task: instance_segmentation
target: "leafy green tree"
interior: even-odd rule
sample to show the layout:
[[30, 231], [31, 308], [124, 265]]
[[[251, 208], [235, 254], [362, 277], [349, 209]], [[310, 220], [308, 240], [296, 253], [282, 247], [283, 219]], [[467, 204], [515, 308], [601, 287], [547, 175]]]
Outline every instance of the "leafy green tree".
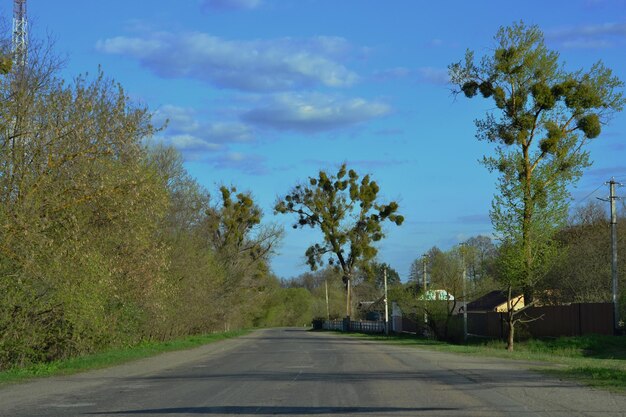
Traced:
[[312, 245], [306, 251], [307, 261], [312, 270], [316, 270], [327, 259], [330, 264], [338, 264], [341, 269], [346, 290], [346, 315], [351, 316], [351, 283], [358, 265], [366, 263], [376, 256], [378, 250], [372, 245], [385, 237], [381, 224], [386, 220], [400, 226], [405, 218], [397, 213], [398, 203], [383, 204], [377, 201], [380, 186], [367, 175], [361, 178], [353, 169], [348, 170], [344, 163], [336, 174], [331, 175], [320, 170], [317, 177], [309, 177], [308, 183], [297, 185], [284, 197], [279, 199], [275, 206], [275, 212], [283, 214], [292, 213], [297, 215], [298, 219], [293, 228], [304, 227], [318, 228], [323, 233], [323, 242]]
[[239, 259], [245, 256], [252, 262], [266, 258], [275, 247], [282, 235], [282, 231], [278, 226], [261, 226], [262, 211], [258, 205], [254, 203], [250, 192], [240, 192], [234, 187], [220, 186], [221, 199], [218, 205], [207, 210], [207, 222], [206, 227], [216, 251], [225, 259]]
[[[420, 274], [419, 281], [408, 283], [402, 287], [392, 288], [390, 297], [399, 304], [403, 312], [408, 314], [415, 322], [420, 330], [426, 330], [436, 338], [440, 340], [461, 340], [459, 322], [455, 318], [459, 307], [459, 303], [463, 301], [462, 283], [462, 265], [459, 247], [448, 251], [442, 251], [436, 247], [432, 247], [427, 253], [426, 259], [430, 283], [428, 292], [424, 291]], [[424, 258], [420, 257], [416, 260], [422, 270]], [[444, 294], [439, 293], [442, 289], [450, 296], [438, 298]]]
[[78, 77], [69, 84], [55, 77], [56, 65], [32, 50], [28, 64], [16, 73], [10, 73], [0, 81], [0, 95], [10, 98], [0, 110], [0, 283], [0, 363], [5, 366], [59, 358], [116, 343], [137, 341], [142, 335], [146, 318], [160, 315], [159, 303], [153, 301], [163, 296], [163, 275], [166, 255], [155, 234], [166, 205], [166, 194], [154, 170], [148, 165], [142, 140], [154, 132], [147, 110], [132, 103], [119, 85], [108, 79], [100, 71], [94, 78]]
[[259, 320], [259, 324], [263, 326], [301, 326], [310, 325], [313, 318], [313, 312], [315, 301], [311, 293], [305, 288], [300, 287], [286, 288], [279, 288], [275, 288], [269, 301], [265, 308], [264, 316]]
[[[526, 265], [523, 257], [519, 255], [523, 249], [519, 241], [504, 240], [498, 248], [499, 252], [495, 264], [496, 280], [507, 295], [507, 303], [506, 320], [508, 328], [507, 343], [507, 350], [514, 350], [515, 331], [517, 324], [531, 322], [539, 318], [527, 316], [524, 312], [535, 303], [526, 304], [523, 298], [517, 297], [522, 287], [522, 283], [526, 283]], [[552, 241], [542, 246], [542, 250], [537, 252], [534, 266], [536, 274], [545, 278], [550, 270], [559, 259], [558, 247]]]
[[489, 237], [481, 235], [468, 238], [464, 243], [464, 249], [463, 253], [467, 272], [468, 281], [475, 283], [488, 277], [490, 265], [496, 256], [497, 250], [496, 246]]
[[489, 237], [481, 235], [468, 238], [463, 245], [463, 260], [465, 264], [467, 280], [468, 301], [498, 288], [499, 284], [495, 280], [495, 264], [498, 252], [498, 248]]
[[361, 287], [360, 295], [361, 294], [365, 295], [368, 299], [375, 299], [381, 296], [384, 290], [384, 275], [386, 270], [388, 288], [400, 284], [401, 282], [400, 276], [397, 271], [387, 264], [373, 260], [364, 265], [359, 266], [353, 280], [353, 288], [356, 294], [356, 287]]
[[[457, 88], [456, 92], [471, 98], [480, 94], [483, 98], [493, 100], [496, 110], [487, 114], [485, 118], [476, 122], [478, 139], [495, 143], [495, 156], [484, 157], [483, 163], [491, 171], [499, 172], [498, 192], [493, 201], [491, 216], [494, 227], [507, 246], [519, 248], [521, 262], [515, 261], [516, 278], [510, 280], [506, 285], [523, 288], [527, 305], [533, 304], [533, 289], [547, 268], [540, 263], [550, 251], [550, 241], [555, 231], [567, 218], [568, 186], [576, 182], [590, 162], [585, 146], [601, 134], [601, 126], [616, 112], [621, 110], [624, 103], [623, 94], [619, 90], [624, 84], [599, 61], [588, 71], [567, 72], [559, 61], [559, 53], [546, 49], [542, 32], [535, 26], [526, 26], [521, 22], [509, 27], [502, 27], [496, 35], [493, 55], [485, 56], [476, 64], [473, 52], [467, 51], [464, 63], [453, 64], [449, 67], [451, 79]], [[509, 253], [508, 259], [518, 253], [514, 251]]]
[[420, 257], [413, 260], [410, 266], [409, 277], [409, 282], [413, 283], [419, 286], [423, 284], [423, 268], [424, 258]]
[[305, 288], [314, 296], [313, 313], [313, 317], [324, 319], [328, 318], [335, 319], [341, 316], [343, 292], [341, 278], [341, 274], [337, 268], [328, 265], [327, 267], [310, 272], [306, 272], [296, 277], [282, 281], [282, 286], [286, 288]]
[[158, 232], [159, 240], [167, 249], [167, 267], [165, 273], [167, 296], [160, 301], [165, 310], [163, 316], [151, 322], [150, 338], [167, 339], [167, 338], [214, 331], [222, 326], [217, 313], [215, 296], [219, 291], [218, 284], [224, 281], [225, 270], [218, 261], [212, 246], [201, 232], [206, 213], [209, 208], [209, 193], [192, 178], [184, 168], [182, 155], [176, 149], [156, 144], [149, 148], [148, 156], [150, 165], [158, 174], [168, 194], [167, 212], [161, 221]]
[[[588, 204], [578, 207], [572, 212], [568, 224], [558, 232], [555, 238], [560, 255], [555, 263], [548, 273], [545, 281], [540, 284], [545, 296], [541, 301], [553, 304], [578, 303], [611, 302], [612, 294], [611, 259], [610, 220], [607, 214], [605, 203], [595, 202], [589, 202]], [[617, 288], [623, 290], [626, 267], [626, 237], [618, 235], [618, 275], [621, 279]], [[618, 226], [622, 224], [624, 220], [623, 212], [618, 214]]]
[[378, 289], [384, 289], [384, 276], [385, 270], [387, 275], [387, 283], [388, 287], [399, 285], [401, 281], [399, 273], [393, 268], [389, 265], [385, 263], [373, 262], [371, 266], [370, 265], [371, 274], [373, 274], [375, 284]]
[[444, 300], [424, 300], [424, 308], [428, 316], [428, 325], [437, 337], [444, 340], [449, 339], [453, 317], [458, 311], [459, 306], [463, 299], [462, 261], [460, 252], [457, 247], [449, 251], [433, 251], [430, 259], [431, 265], [430, 270], [431, 280], [430, 291], [445, 290], [450, 296]]
[[121, 87], [99, 71], [93, 76], [79, 76], [69, 82], [59, 78], [58, 64], [51, 50], [31, 48], [27, 64], [12, 72], [9, 60], [0, 59], [0, 94], [4, 99], [0, 107], [0, 369], [97, 351], [112, 345], [129, 345], [147, 339], [161, 339], [259, 323], [270, 307], [286, 298], [301, 309], [285, 321], [300, 323], [310, 315], [306, 294], [300, 291], [286, 292], [287, 297], [273, 297], [280, 288], [277, 278], [270, 273], [267, 261], [280, 234], [278, 229], [260, 224], [260, 211], [248, 194], [223, 188], [221, 205], [210, 205], [209, 194], [185, 171], [180, 153], [171, 148], [145, 146], [156, 130], [147, 109], [132, 102]]
[[9, 73], [11, 71], [12, 67], [12, 62], [11, 58], [9, 54], [2, 54], [0, 57], [0, 75], [5, 75]]
[[430, 275], [432, 271], [433, 261], [442, 251], [436, 246], [432, 246], [424, 255], [417, 258], [413, 261], [410, 268], [409, 281], [415, 283], [419, 288], [423, 288], [424, 262], [426, 263], [426, 276], [427, 284], [430, 283], [431, 278]]
[[233, 306], [242, 306], [256, 301], [257, 306], [262, 304], [255, 298], [263, 295], [261, 290], [269, 276], [268, 258], [282, 237], [282, 230], [278, 226], [261, 224], [262, 211], [249, 192], [238, 192], [236, 187], [221, 186], [218, 202], [207, 210], [203, 226], [203, 231], [225, 273], [222, 282], [218, 284], [219, 289], [215, 295], [215, 303], [220, 309], [219, 316], [225, 320], [234, 320], [237, 315], [242, 322], [249, 319], [245, 310], [240, 311], [236, 315]]
[[148, 160], [150, 164], [160, 177], [169, 194], [169, 203], [168, 212], [164, 220], [162, 232], [175, 235], [179, 233], [191, 231], [205, 220], [206, 213], [210, 208], [208, 191], [189, 175], [184, 166], [183, 158], [179, 151], [172, 147], [156, 144], [148, 149]]

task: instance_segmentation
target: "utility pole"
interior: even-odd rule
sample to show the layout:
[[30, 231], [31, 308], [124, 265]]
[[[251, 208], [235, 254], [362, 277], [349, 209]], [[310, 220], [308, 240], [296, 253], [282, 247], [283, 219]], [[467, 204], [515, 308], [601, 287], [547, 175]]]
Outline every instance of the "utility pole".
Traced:
[[325, 292], [326, 304], [327, 316], [327, 320], [330, 320], [329, 308], [329, 304], [328, 287], [328, 281], [329, 280], [325, 279]]
[[614, 325], [616, 330], [619, 329], [620, 320], [619, 313], [618, 290], [618, 280], [617, 257], [617, 223], [616, 206], [615, 201], [619, 198], [615, 194], [615, 184], [622, 185], [618, 183], [612, 178], [608, 183], [610, 187], [610, 194], [609, 198], [610, 202], [611, 218], [611, 246], [612, 254], [611, 258], [612, 284], [612, 300], [614, 308]]
[[424, 296], [425, 296], [427, 289], [427, 262], [428, 256], [429, 255], [425, 254], [423, 256], [423, 286]]
[[[424, 301], [425, 302], [426, 302], [427, 296], [427, 266], [428, 254], [424, 254], [423, 257], [423, 293], [422, 297]], [[424, 312], [424, 324], [427, 325], [428, 321], [428, 316], [426, 310]]]
[[389, 336], [389, 320], [388, 301], [388, 297], [387, 276], [387, 271], [386, 266], [384, 269], [383, 267], [384, 289], [384, 294], [385, 316], [385, 334]]
[[[427, 266], [428, 254], [423, 254], [423, 293], [422, 297], [424, 301], [426, 301], [427, 295]], [[426, 310], [424, 312], [424, 324], [427, 325], [428, 321], [428, 316]]]
[[611, 262], [612, 284], [612, 300], [614, 311], [614, 328], [616, 331], [620, 329], [620, 317], [618, 291], [617, 244], [617, 218], [615, 201], [621, 198], [615, 195], [615, 185], [623, 186], [621, 183], [616, 182], [614, 178], [610, 178], [612, 179], [605, 184], [609, 185], [609, 199], [598, 198], [603, 201], [608, 201], [610, 204], [611, 220], [610, 218], [611, 232]]
[[463, 338], [465, 344], [468, 338], [468, 323], [467, 308], [466, 285], [466, 273], [465, 250], [465, 243], [462, 243], [460, 247], [462, 260], [462, 286], [463, 308]]
[[619, 313], [617, 291], [617, 220], [615, 202], [617, 198], [615, 195], [615, 182], [613, 177], [609, 182], [610, 192], [609, 201], [610, 199], [611, 223], [611, 247], [612, 253], [611, 260], [612, 282], [612, 300], [614, 308], [614, 321], [615, 329], [619, 329]]

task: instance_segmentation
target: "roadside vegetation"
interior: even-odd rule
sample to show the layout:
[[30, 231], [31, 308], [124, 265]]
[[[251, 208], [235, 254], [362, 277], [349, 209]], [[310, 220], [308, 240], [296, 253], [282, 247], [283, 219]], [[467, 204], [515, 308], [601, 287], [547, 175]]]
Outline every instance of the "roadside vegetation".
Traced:
[[[538, 301], [541, 294], [538, 287], [561, 254], [554, 238], [558, 230], [564, 226], [569, 212], [570, 191], [591, 163], [587, 146], [599, 137], [603, 128], [615, 113], [621, 111], [625, 102], [622, 90], [624, 83], [599, 61], [591, 65], [590, 69], [567, 70], [557, 51], [546, 48], [543, 32], [536, 26], [529, 26], [520, 21], [508, 27], [501, 27], [494, 37], [492, 51], [478, 60], [470, 49], [463, 60], [449, 65], [449, 75], [456, 92], [469, 98], [480, 97], [493, 102], [496, 107], [489, 109], [483, 118], [475, 121], [477, 139], [491, 144], [495, 152], [484, 155], [482, 163], [490, 172], [498, 173], [497, 192], [493, 200], [490, 216], [494, 231], [500, 242], [500, 255], [496, 264], [500, 284], [508, 295], [507, 320], [508, 330], [507, 349], [513, 351], [516, 325], [524, 323], [524, 311]], [[524, 306], [513, 302], [517, 292], [524, 293]]]
[[104, 350], [98, 353], [86, 355], [43, 363], [34, 364], [26, 367], [15, 367], [0, 372], [0, 385], [9, 383], [20, 382], [34, 378], [74, 374], [75, 373], [118, 365], [128, 362], [157, 355], [161, 353], [188, 349], [247, 334], [247, 329], [227, 332], [190, 336], [162, 342], [152, 341], [144, 341], [133, 346], [115, 348]]
[[407, 335], [384, 336], [378, 335], [368, 335], [352, 333], [351, 336], [366, 339], [444, 352], [491, 357], [531, 362], [528, 366], [532, 369], [560, 379], [567, 379], [580, 382], [590, 386], [622, 392], [626, 392], [626, 337], [615, 336], [590, 335], [578, 337], [564, 337], [541, 340], [534, 339], [516, 342], [516, 349], [512, 352], [505, 350], [506, 342], [498, 340], [470, 339], [467, 344], [455, 344]]
[[0, 65], [0, 248], [0, 372], [41, 364], [43, 372], [58, 361], [116, 349], [169, 341], [188, 336], [258, 326], [302, 324], [310, 321], [311, 296], [297, 289], [283, 288], [268, 264], [283, 231], [265, 218], [252, 193], [230, 183], [208, 191], [186, 172], [180, 152], [155, 140], [162, 126], [154, 126], [150, 109], [130, 99], [123, 87], [100, 71], [68, 80], [61, 78], [62, 66], [45, 43], [30, 42], [28, 61], [12, 66], [6, 39]]

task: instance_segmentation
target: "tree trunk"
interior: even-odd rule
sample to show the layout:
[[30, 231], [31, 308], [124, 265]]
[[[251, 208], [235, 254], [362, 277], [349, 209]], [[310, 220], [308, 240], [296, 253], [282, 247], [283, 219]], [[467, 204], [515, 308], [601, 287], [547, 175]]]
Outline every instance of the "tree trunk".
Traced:
[[507, 291], [507, 316], [508, 334], [507, 347], [507, 351], [514, 351], [514, 327], [515, 323], [514, 318], [514, 307], [512, 303], [512, 292], [513, 290], [512, 285], [509, 284]]
[[509, 313], [508, 322], [508, 330], [507, 350], [512, 352], [514, 349], [514, 332], [515, 328], [514, 327], [515, 323], [513, 317], [513, 315]]
[[351, 279], [348, 275], [346, 285], [346, 317], [351, 317]]
[[533, 262], [532, 255], [532, 238], [531, 233], [534, 204], [531, 186], [532, 176], [531, 165], [528, 147], [524, 146], [523, 150], [525, 169], [523, 189], [523, 208], [522, 231], [522, 247], [525, 267], [523, 288], [525, 304], [532, 302], [533, 295], [532, 274], [532, 266]]

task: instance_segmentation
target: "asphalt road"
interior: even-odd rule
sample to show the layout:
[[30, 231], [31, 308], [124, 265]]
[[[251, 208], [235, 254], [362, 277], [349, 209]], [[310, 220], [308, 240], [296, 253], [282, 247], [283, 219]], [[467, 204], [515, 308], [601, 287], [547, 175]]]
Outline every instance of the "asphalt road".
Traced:
[[129, 364], [67, 377], [51, 378], [0, 389], [0, 415], [13, 417], [32, 416], [50, 417], [95, 416], [221, 416], [244, 415], [315, 416], [620, 416], [626, 416], [626, 396], [587, 388], [576, 384], [547, 378], [526, 370], [532, 364], [485, 358], [477, 358], [389, 345], [331, 334], [295, 329], [260, 330], [244, 337], [224, 341], [187, 351], [169, 353]]

